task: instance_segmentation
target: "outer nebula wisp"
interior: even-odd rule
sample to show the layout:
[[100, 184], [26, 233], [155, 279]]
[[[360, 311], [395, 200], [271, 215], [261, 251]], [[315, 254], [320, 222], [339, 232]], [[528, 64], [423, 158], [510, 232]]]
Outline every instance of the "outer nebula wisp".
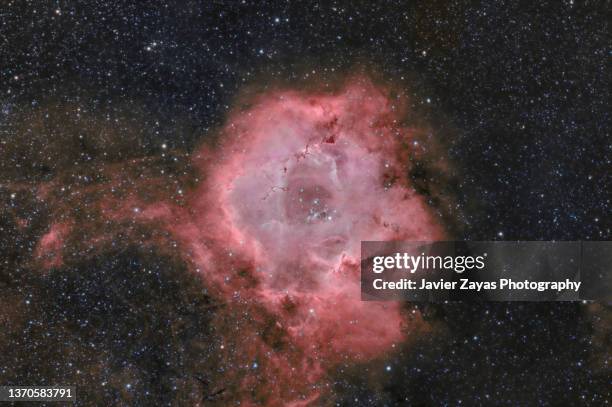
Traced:
[[418, 319], [407, 324], [397, 303], [365, 303], [360, 301], [359, 282], [359, 253], [361, 240], [435, 240], [443, 237], [443, 231], [421, 198], [411, 186], [408, 177], [411, 131], [399, 125], [405, 103], [399, 98], [391, 98], [386, 90], [363, 78], [355, 78], [338, 92], [314, 92], [278, 91], [258, 96], [251, 107], [233, 112], [222, 130], [220, 146], [213, 150], [204, 147], [194, 158], [205, 179], [190, 198], [187, 213], [175, 217], [170, 229], [180, 241], [190, 261], [217, 295], [230, 305], [223, 317], [234, 327], [220, 350], [235, 360], [236, 368], [227, 381], [234, 385], [229, 393], [253, 402], [309, 404], [327, 391], [318, 384], [328, 369], [340, 363], [362, 361], [382, 356], [405, 338], [405, 334]]

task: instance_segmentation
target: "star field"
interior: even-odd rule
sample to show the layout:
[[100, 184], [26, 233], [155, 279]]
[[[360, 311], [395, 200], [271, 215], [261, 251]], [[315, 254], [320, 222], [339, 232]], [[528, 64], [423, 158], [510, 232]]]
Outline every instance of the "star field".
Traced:
[[[256, 112], [267, 94], [286, 88], [315, 100], [326, 92], [337, 96], [349, 78], [364, 77], [391, 90], [389, 100], [406, 101], [406, 113], [391, 124], [418, 133], [410, 147], [421, 155], [411, 158], [405, 177], [433, 216], [422, 223], [440, 225], [455, 240], [610, 240], [612, 166], [609, 6], [607, 2], [421, 2], [384, 1], [312, 2], [190, 1], [5, 1], [0, 6], [0, 318], [0, 385], [76, 385], [80, 405], [280, 405], [291, 397], [315, 405], [608, 405], [610, 401], [610, 305], [605, 303], [474, 303], [402, 304], [398, 313], [415, 330], [393, 345], [391, 352], [360, 361], [335, 349], [319, 349], [312, 359], [286, 331], [286, 321], [248, 297], [248, 288], [229, 295], [215, 288], [224, 278], [230, 288], [256, 286], [245, 259], [223, 251], [209, 235], [192, 239], [215, 252], [215, 263], [236, 266], [238, 274], [212, 278], [197, 259], [199, 246], [186, 245], [194, 230], [214, 229], [214, 222], [185, 220], [206, 212], [206, 205], [193, 203], [208, 179], [217, 176], [202, 145], [222, 149], [237, 112]], [[279, 373], [272, 384], [269, 372], [303, 359], [316, 366], [337, 358], [315, 381], [302, 380], [296, 373]], [[277, 354], [284, 365], [269, 367]], [[287, 314], [300, 304], [285, 303]], [[285, 117], [271, 108], [279, 122]]]

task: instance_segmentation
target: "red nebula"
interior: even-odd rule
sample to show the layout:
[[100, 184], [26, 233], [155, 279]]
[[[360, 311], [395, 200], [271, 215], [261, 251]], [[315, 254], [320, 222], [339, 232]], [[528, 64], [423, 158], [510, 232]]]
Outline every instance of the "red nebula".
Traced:
[[70, 233], [70, 225], [63, 223], [53, 223], [50, 228], [41, 238], [36, 247], [35, 254], [36, 259], [42, 262], [42, 267], [46, 269], [53, 267], [57, 267], [62, 265], [62, 248], [63, 250], [65, 236]]
[[303, 403], [316, 399], [321, 391], [316, 387], [326, 370], [341, 362], [366, 360], [382, 356], [405, 338], [407, 326], [399, 303], [360, 302], [359, 260], [361, 240], [438, 240], [444, 237], [443, 231], [420, 196], [412, 189], [407, 173], [411, 131], [399, 125], [404, 109], [401, 99], [389, 97], [389, 91], [362, 78], [357, 78], [335, 93], [280, 91], [260, 95], [250, 108], [232, 113], [221, 133], [221, 145], [215, 150], [204, 148], [195, 157], [196, 164], [206, 178], [194, 192], [188, 204], [189, 213], [172, 227], [206, 281], [213, 284], [220, 296], [247, 309], [248, 318], [261, 335], [251, 335], [241, 331], [233, 340], [245, 357], [240, 363], [246, 366], [256, 361], [258, 371], [245, 372], [241, 379], [245, 393], [266, 385], [266, 404]]
[[[198, 174], [196, 187], [180, 192], [181, 200], [163, 198], [163, 180], [145, 177], [134, 191], [126, 190], [120, 172], [113, 172], [110, 185], [90, 187], [93, 207], [101, 219], [76, 241], [91, 247], [103, 243], [110, 224], [126, 225], [125, 237], [134, 234], [141, 244], [151, 244], [136, 227], [141, 223], [159, 232], [149, 234], [153, 244], [163, 248], [170, 238], [171, 245], [201, 278], [209, 293], [221, 303], [211, 327], [221, 339], [210, 346], [218, 356], [221, 369], [209, 372], [210, 388], [223, 389], [223, 404], [297, 405], [325, 404], [334, 398], [326, 378], [342, 365], [385, 358], [412, 333], [428, 328], [417, 313], [408, 318], [398, 302], [361, 302], [360, 297], [360, 241], [365, 240], [407, 240], [430, 241], [444, 239], [445, 232], [421, 196], [415, 191], [408, 176], [411, 158], [416, 157], [416, 131], [402, 125], [407, 103], [401, 97], [391, 97], [390, 89], [355, 76], [339, 91], [311, 91], [279, 90], [265, 92], [230, 114], [219, 135], [217, 147], [207, 144], [193, 154], [193, 164]], [[61, 248], [70, 228], [65, 224], [54, 224], [38, 243], [38, 256], [48, 255], [47, 266], [62, 264]]]

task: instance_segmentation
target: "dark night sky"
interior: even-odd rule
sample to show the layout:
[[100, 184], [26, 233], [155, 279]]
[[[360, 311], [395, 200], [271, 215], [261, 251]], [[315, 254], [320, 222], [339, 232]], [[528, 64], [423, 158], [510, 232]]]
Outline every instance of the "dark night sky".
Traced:
[[[113, 244], [99, 253], [69, 241], [70, 261], [50, 275], [39, 273], [30, 258], [52, 219], [68, 215], [89, 222], [88, 199], [65, 198], [60, 209], [35, 197], [39, 185], [92, 188], [106, 181], [100, 169], [135, 159], [156, 160], [150, 167], [167, 169], [166, 185], [187, 185], [194, 180], [186, 156], [222, 124], [236, 97], [247, 86], [261, 90], [281, 84], [307, 88], [310, 82], [331, 83], [354, 71], [372, 72], [408, 93], [414, 113], [440, 135], [445, 158], [453, 165], [443, 190], [453, 194], [452, 205], [430, 200], [447, 218], [458, 240], [609, 240], [611, 207], [610, 62], [609, 2], [555, 1], [548, 2], [370, 1], [335, 2], [165, 1], [156, 2], [58, 1], [4, 1], [0, 6], [0, 242], [0, 321], [10, 329], [0, 331], [0, 384], [75, 383], [89, 393], [82, 403], [192, 403], [192, 398], [176, 396], [176, 389], [193, 388], [206, 370], [232, 369], [209, 348], [218, 328], [209, 322], [215, 309], [205, 291], [178, 260], [138, 245], [139, 230], [122, 233], [113, 228]], [[444, 335], [424, 337], [391, 362], [392, 369], [381, 379], [366, 379], [360, 369], [378, 369], [367, 365], [336, 372], [331, 384], [340, 405], [579, 405], [603, 405], [610, 400], [610, 308], [604, 304], [486, 304], [431, 305], [422, 308], [425, 316], [443, 329]], [[127, 184], [150, 176], [146, 169], [135, 174], [129, 166]], [[436, 185], [436, 174], [425, 170], [411, 175]], [[202, 382], [204, 398], [216, 391]], [[124, 387], [127, 382], [138, 383], [138, 393]], [[141, 330], [143, 317], [152, 328]], [[224, 403], [211, 395], [209, 402]]]

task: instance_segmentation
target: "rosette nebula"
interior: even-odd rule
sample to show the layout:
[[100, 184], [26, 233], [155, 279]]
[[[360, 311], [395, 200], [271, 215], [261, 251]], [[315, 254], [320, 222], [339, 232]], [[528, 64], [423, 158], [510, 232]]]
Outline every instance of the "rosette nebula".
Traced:
[[414, 130], [401, 125], [406, 101], [390, 95], [389, 90], [358, 77], [336, 92], [296, 91], [278, 90], [259, 95], [245, 108], [235, 110], [221, 129], [219, 146], [202, 148], [193, 158], [204, 179], [189, 198], [186, 212], [179, 215], [173, 210], [171, 231], [176, 235], [189, 261], [212, 291], [228, 305], [222, 317], [233, 327], [219, 350], [235, 358], [237, 369], [223, 379], [234, 386], [229, 393], [246, 401], [274, 404], [306, 404], [327, 396], [322, 380], [329, 370], [343, 363], [354, 363], [384, 357], [413, 330], [423, 329], [423, 321], [413, 316], [408, 322], [397, 303], [366, 303], [360, 301], [359, 254], [361, 240], [437, 240], [445, 234], [421, 196], [412, 188], [408, 175]]
[[[603, 405], [610, 401], [610, 335], [612, 307], [602, 302], [498, 302], [477, 291], [452, 301], [368, 301], [361, 301], [361, 242], [452, 241], [609, 241], [611, 234], [609, 74], [609, 2], [487, 2], [433, 1], [271, 2], [215, 0], [194, 2], [8, 1], [0, 7], [0, 386], [75, 386], [76, 404], [87, 406], [423, 406], [512, 404], [527, 405]], [[527, 257], [525, 270], [548, 265]], [[472, 275], [480, 283], [495, 276], [489, 271]], [[579, 277], [601, 274], [583, 266]], [[518, 281], [519, 275], [507, 268], [506, 278]], [[546, 279], [557, 281], [558, 269]]]
[[[102, 259], [124, 246], [136, 245], [164, 262], [170, 261], [196, 278], [211, 305], [203, 308], [212, 315], [210, 341], [206, 346], [209, 366], [198, 366], [206, 392], [205, 402], [276, 405], [314, 405], [334, 403], [333, 377], [338, 371], [365, 363], [382, 363], [390, 358], [415, 335], [430, 328], [417, 311], [398, 303], [361, 302], [360, 288], [360, 245], [362, 240], [437, 240], [445, 238], [445, 231], [425, 199], [410, 182], [411, 163], [421, 155], [420, 130], [405, 125], [408, 101], [392, 94], [391, 89], [362, 77], [352, 77], [340, 89], [306, 90], [277, 89], [260, 92], [255, 96], [239, 98], [212, 142], [208, 141], [189, 155], [190, 166], [179, 183], [154, 158], [121, 162], [104, 169], [102, 183], [86, 183], [72, 190], [67, 200], [61, 177], [37, 188], [38, 197], [48, 202], [52, 213], [34, 248], [32, 266], [42, 270], [81, 269], [86, 258]], [[73, 210], [82, 200], [88, 203], [86, 212]]]

